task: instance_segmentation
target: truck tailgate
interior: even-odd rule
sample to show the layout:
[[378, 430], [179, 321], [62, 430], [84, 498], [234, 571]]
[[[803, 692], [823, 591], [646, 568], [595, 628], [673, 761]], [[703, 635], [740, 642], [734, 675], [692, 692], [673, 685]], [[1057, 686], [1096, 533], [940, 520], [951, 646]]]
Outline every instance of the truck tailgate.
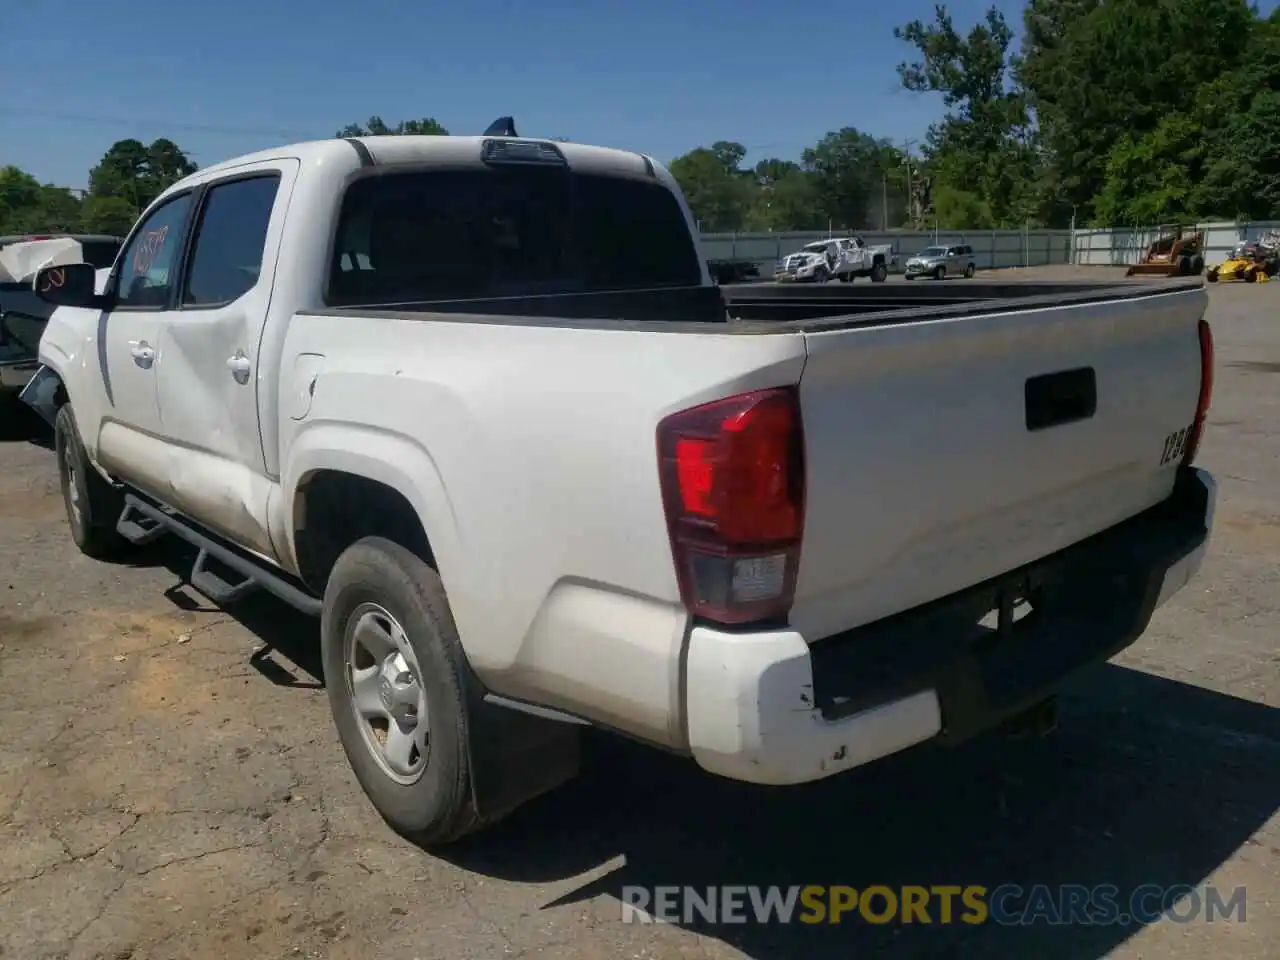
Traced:
[[806, 333], [807, 358], [800, 385], [808, 476], [805, 527], [792, 622], [811, 641], [920, 605], [1026, 564], [1108, 528], [1162, 500], [1172, 491], [1178, 457], [1166, 458], [1166, 438], [1193, 424], [1200, 387], [1199, 323], [1207, 298], [1200, 288], [1117, 300]]

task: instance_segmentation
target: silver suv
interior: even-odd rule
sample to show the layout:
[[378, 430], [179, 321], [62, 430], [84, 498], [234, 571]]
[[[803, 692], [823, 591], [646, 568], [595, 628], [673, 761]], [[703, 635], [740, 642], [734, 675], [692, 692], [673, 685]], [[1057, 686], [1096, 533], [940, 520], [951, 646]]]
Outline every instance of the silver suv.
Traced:
[[963, 244], [947, 246], [932, 246], [926, 248], [907, 260], [905, 266], [905, 278], [909, 280], [921, 277], [930, 277], [940, 280], [950, 276], [973, 277], [976, 267], [974, 253], [970, 245]]

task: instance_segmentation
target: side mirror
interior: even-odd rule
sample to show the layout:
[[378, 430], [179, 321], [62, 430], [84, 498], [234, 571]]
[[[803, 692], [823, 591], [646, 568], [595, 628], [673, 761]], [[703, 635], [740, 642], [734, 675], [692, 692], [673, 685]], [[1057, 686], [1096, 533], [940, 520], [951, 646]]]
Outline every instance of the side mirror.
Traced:
[[95, 299], [96, 272], [93, 266], [87, 263], [75, 263], [42, 268], [38, 271], [32, 283], [33, 290], [40, 299], [56, 306], [90, 306]]

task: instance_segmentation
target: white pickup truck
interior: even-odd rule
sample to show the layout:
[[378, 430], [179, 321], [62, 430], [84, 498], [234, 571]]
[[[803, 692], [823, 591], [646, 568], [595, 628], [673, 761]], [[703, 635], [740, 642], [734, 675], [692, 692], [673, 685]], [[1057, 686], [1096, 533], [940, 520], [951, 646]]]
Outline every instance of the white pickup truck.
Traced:
[[74, 543], [92, 558], [173, 533], [200, 548], [190, 583], [222, 604], [262, 588], [319, 617], [325, 680], [340, 741], [364, 791], [392, 827], [424, 844], [450, 842], [576, 774], [582, 724], [597, 725], [688, 756], [712, 773], [767, 785], [809, 782], [928, 741], [951, 742], [1007, 721], [1040, 715], [1064, 676], [1122, 650], [1200, 566], [1216, 500], [1212, 476], [1192, 465], [1211, 395], [1212, 349], [1202, 282], [970, 286], [935, 306], [921, 287], [831, 288], [774, 320], [768, 297], [713, 286], [684, 199], [664, 166], [637, 153], [509, 136], [343, 138], [277, 148], [206, 168], [171, 187], [140, 216], [100, 294], [90, 265], [58, 265], [36, 275], [34, 289], [57, 306], [40, 345], [41, 368], [23, 396], [54, 423], [58, 464]]
[[884, 282], [887, 278], [890, 267], [896, 265], [896, 257], [891, 244], [870, 246], [859, 236], [814, 241], [805, 245], [801, 250], [783, 257], [775, 273], [775, 281], [826, 283], [833, 277], [843, 282], [851, 282], [858, 277], [870, 277], [873, 282]]

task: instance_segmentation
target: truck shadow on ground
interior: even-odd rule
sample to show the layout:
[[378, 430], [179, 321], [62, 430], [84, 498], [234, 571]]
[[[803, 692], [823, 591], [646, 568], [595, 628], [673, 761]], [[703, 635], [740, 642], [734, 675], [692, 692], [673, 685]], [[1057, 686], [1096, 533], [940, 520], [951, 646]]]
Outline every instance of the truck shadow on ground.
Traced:
[[[626, 865], [545, 905], [554, 906], [607, 894], [623, 905], [623, 887], [769, 885], [923, 886], [1048, 886], [1113, 884], [1121, 912], [1142, 885], [1196, 886], [1254, 835], [1280, 807], [1280, 711], [1111, 664], [1088, 670], [1064, 692], [1062, 726], [1045, 740], [1019, 741], [990, 737], [953, 749], [922, 748], [824, 782], [787, 789], [753, 788], [704, 775], [690, 763], [615, 739], [591, 738], [585, 779], [520, 811], [511, 820], [447, 856], [482, 875], [524, 882], [562, 881], [625, 854]], [[710, 924], [695, 913], [681, 924], [763, 960], [858, 956], [1091, 958], [1104, 956], [1138, 930], [1138, 924], [1050, 926], [1051, 911], [1029, 926], [942, 924], [936, 899], [928, 906], [933, 924], [869, 923], [853, 910], [838, 924]], [[1265, 890], [1247, 891], [1246, 906], [1261, 910]], [[1147, 897], [1135, 905], [1145, 918], [1160, 899]], [[1179, 905], [1179, 917], [1191, 913], [1195, 900]], [[1002, 904], [1015, 910], [1026, 903], [1014, 897]]]
[[[440, 855], [466, 870], [499, 880], [556, 885], [543, 910], [611, 897], [621, 918], [624, 888], [841, 885], [855, 888], [956, 885], [1045, 887], [1114, 885], [1118, 912], [1128, 912], [1134, 892], [1148, 922], [1160, 903], [1144, 887], [1196, 887], [1243, 846], [1261, 844], [1253, 836], [1280, 808], [1280, 710], [1109, 663], [1083, 673], [1063, 691], [1061, 727], [1045, 740], [1011, 740], [992, 736], [952, 749], [919, 748], [821, 783], [783, 789], [760, 788], [714, 778], [687, 761], [608, 735], [588, 731], [585, 740], [582, 778], [526, 806], [506, 821]], [[937, 899], [927, 905], [932, 923], [869, 923], [854, 910], [837, 923], [710, 923], [696, 913], [679, 924], [764, 960], [886, 955], [921, 957], [972, 956], [1077, 960], [1104, 956], [1139, 930], [1141, 922], [1053, 925], [1047, 907], [1029, 925], [942, 923]], [[266, 644], [249, 659], [267, 679], [285, 688], [320, 684], [317, 622], [260, 593], [227, 610]], [[183, 578], [193, 554], [167, 540], [146, 552]], [[168, 594], [181, 607], [217, 610], [180, 584]], [[1179, 903], [1180, 916], [1201, 908], [1191, 923], [1207, 923], [1203, 896]], [[574, 880], [621, 858], [625, 864], [588, 883]], [[1247, 890], [1246, 911], [1262, 910], [1263, 890]], [[1026, 904], [1015, 897], [1002, 904], [1013, 913]], [[1280, 856], [1280, 849], [1258, 850], [1258, 860]]]

